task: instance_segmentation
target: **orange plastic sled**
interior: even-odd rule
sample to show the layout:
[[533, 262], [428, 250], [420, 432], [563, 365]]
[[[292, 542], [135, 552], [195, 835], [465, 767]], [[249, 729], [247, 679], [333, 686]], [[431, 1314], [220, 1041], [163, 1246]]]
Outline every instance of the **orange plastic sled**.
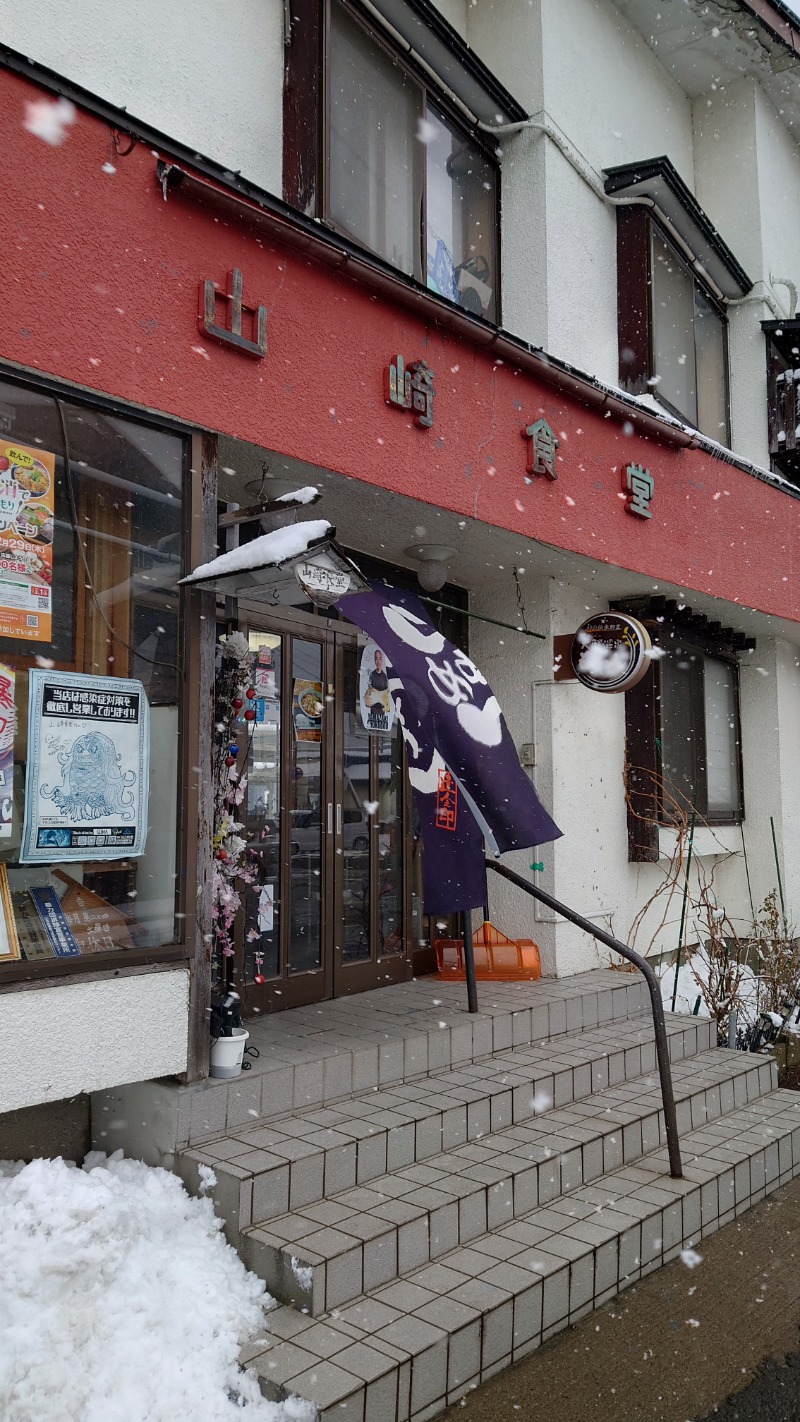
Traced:
[[[512, 940], [489, 922], [485, 922], [473, 936], [477, 981], [515, 981], [534, 980], [541, 977], [541, 963], [539, 949], [531, 939]], [[459, 939], [439, 939], [434, 942], [439, 976], [448, 980], [464, 981], [463, 941]]]

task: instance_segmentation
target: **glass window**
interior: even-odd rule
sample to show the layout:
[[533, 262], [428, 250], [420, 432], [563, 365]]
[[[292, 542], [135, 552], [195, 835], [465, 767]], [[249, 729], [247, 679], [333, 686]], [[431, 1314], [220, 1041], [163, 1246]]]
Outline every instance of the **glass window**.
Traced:
[[724, 660], [705, 655], [694, 646], [674, 645], [659, 662], [659, 683], [661, 774], [664, 785], [662, 808], [665, 821], [672, 818], [670, 801], [684, 810], [693, 805], [700, 816], [717, 822], [738, 821], [742, 813], [739, 744], [738, 686], [735, 665]]
[[337, 4], [331, 10], [329, 78], [330, 215], [339, 227], [405, 273], [420, 277], [419, 218], [421, 204], [423, 151], [416, 137], [424, 108], [421, 87]]
[[327, 213], [337, 227], [404, 272], [473, 313], [497, 319], [497, 171], [487, 156], [431, 102], [424, 84], [410, 73], [337, 2], [331, 5], [328, 70], [328, 136]]
[[[20, 955], [29, 959], [72, 957], [108, 950], [149, 950], [175, 941], [179, 733], [179, 579], [181, 575], [184, 442], [179, 436], [0, 381], [0, 408], [6, 428], [0, 437], [0, 475], [6, 499], [0, 498], [0, 672], [16, 710], [6, 720], [14, 732], [6, 745], [8, 794], [0, 833], [0, 865], [7, 880]], [[26, 770], [36, 798], [26, 805]], [[29, 745], [29, 704], [34, 742]]]
[[427, 180], [426, 250], [428, 286], [476, 314], [493, 317], [495, 281], [495, 193], [494, 170], [486, 158], [430, 105], [427, 112], [426, 176]]
[[651, 222], [652, 282], [652, 387], [656, 396], [711, 438], [727, 445], [729, 438], [726, 345], [726, 323], [672, 245]]

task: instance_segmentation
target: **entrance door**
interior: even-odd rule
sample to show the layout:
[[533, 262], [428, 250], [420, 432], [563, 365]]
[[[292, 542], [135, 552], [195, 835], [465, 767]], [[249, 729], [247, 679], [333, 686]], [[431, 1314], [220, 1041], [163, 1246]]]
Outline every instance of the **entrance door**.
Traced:
[[247, 784], [240, 812], [253, 852], [258, 856], [261, 882], [243, 890], [235, 978], [246, 1012], [275, 1011], [402, 980], [408, 976], [406, 891], [405, 774], [399, 728], [390, 735], [372, 735], [362, 727], [358, 711], [359, 638], [356, 630], [311, 617], [246, 618], [240, 606], [239, 624], [248, 637], [253, 658], [256, 716], [247, 752]]

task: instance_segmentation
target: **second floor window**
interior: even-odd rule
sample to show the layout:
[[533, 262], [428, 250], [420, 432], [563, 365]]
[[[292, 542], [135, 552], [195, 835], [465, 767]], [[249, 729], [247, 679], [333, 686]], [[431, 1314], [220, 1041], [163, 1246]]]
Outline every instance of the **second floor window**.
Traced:
[[711, 438], [726, 446], [729, 442], [727, 350], [727, 323], [722, 308], [661, 226], [643, 207], [621, 208], [618, 214], [618, 251], [620, 384], [635, 394], [650, 393], [669, 410]]
[[308, 84], [306, 113], [316, 108], [319, 131], [312, 133], [298, 94], [289, 104], [284, 161], [288, 199], [410, 277], [468, 311], [496, 323], [499, 318], [498, 226], [499, 178], [490, 143], [464, 123], [422, 73], [394, 53], [383, 33], [372, 29], [356, 9], [344, 0], [327, 0], [319, 11], [319, 31], [305, 53], [308, 64], [315, 55], [322, 74]]

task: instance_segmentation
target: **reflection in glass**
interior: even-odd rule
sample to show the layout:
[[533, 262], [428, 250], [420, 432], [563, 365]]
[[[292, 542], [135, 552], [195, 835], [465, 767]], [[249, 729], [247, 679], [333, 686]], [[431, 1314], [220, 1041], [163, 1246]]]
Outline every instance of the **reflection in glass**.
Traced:
[[419, 218], [422, 188], [422, 149], [416, 135], [422, 112], [422, 91], [370, 36], [337, 5], [331, 6], [329, 103], [330, 107], [330, 214], [338, 226], [405, 273], [419, 277]]
[[377, 832], [379, 915], [378, 931], [379, 935], [378, 952], [381, 957], [403, 953], [402, 883], [403, 869], [402, 844], [402, 802], [403, 768], [401, 734], [396, 721], [391, 735], [376, 737], [378, 762], [378, 821]]
[[291, 737], [291, 780], [289, 788], [289, 827], [291, 858], [291, 889], [289, 939], [289, 972], [296, 973], [318, 968], [321, 963], [321, 946], [323, 875], [323, 808], [322, 727], [323, 721], [322, 646], [294, 638], [292, 642], [293, 695]]
[[[184, 521], [182, 510], [185, 446], [182, 438], [138, 422], [55, 399], [39, 391], [0, 381], [0, 403], [7, 419], [3, 439], [54, 456], [55, 486], [41, 499], [52, 501], [52, 630], [50, 642], [0, 638], [0, 660], [16, 671], [12, 832], [0, 840], [0, 856], [6, 864], [23, 955], [29, 960], [54, 957], [53, 945], [41, 930], [31, 889], [56, 895], [81, 953], [154, 948], [175, 942], [179, 737], [178, 613]], [[105, 678], [126, 677], [141, 679], [150, 705], [149, 827], [145, 853], [140, 858], [19, 865], [27, 754], [28, 666], [33, 656], [47, 667]], [[33, 539], [46, 542], [47, 519]]]
[[472, 312], [494, 321], [496, 282], [495, 179], [493, 167], [475, 147], [429, 105], [427, 110], [426, 155], [427, 190], [426, 223], [427, 286]]
[[358, 684], [361, 647], [347, 647], [344, 658], [343, 769], [342, 806], [343, 905], [342, 947], [344, 962], [369, 960], [371, 953], [370, 839], [374, 839], [371, 817], [366, 808], [371, 801], [370, 786], [370, 743], [372, 738], [364, 726], [359, 710]]
[[258, 977], [273, 978], [280, 974], [280, 867], [281, 759], [281, 681], [282, 639], [276, 634], [250, 632], [249, 639], [253, 660], [253, 683], [258, 693], [255, 703], [256, 714], [247, 766], [246, 830], [261, 859], [261, 883], [247, 890], [245, 908], [244, 980], [248, 984]]

